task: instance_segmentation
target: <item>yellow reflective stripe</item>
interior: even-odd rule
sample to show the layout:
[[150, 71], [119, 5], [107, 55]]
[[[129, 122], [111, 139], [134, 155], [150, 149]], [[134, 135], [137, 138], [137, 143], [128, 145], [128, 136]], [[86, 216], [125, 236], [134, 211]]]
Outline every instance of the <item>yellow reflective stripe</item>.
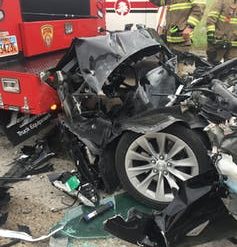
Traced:
[[167, 41], [171, 43], [177, 43], [184, 42], [185, 41], [183, 37], [177, 37], [167, 36]]
[[187, 22], [193, 26], [196, 26], [199, 22], [199, 20], [192, 16], [189, 16], [189, 17]]
[[208, 18], [209, 17], [219, 18], [219, 15], [213, 14], [208, 14]]
[[[167, 36], [167, 41], [170, 43], [178, 43], [185, 42], [185, 39], [182, 37], [177, 37]], [[193, 36], [194, 35], [190, 35], [191, 40]]]
[[170, 8], [169, 11], [175, 11], [180, 10], [191, 9], [191, 7], [176, 7], [174, 8]]
[[[184, 38], [180, 36], [180, 37], [167, 36], [167, 41], [170, 43], [178, 43], [185, 42], [185, 39]], [[191, 39], [193, 37], [193, 33], [191, 33], [190, 36]]]
[[175, 7], [186, 6], [190, 6], [191, 8], [192, 4], [193, 3], [186, 2], [188, 3], [181, 3], [171, 4], [170, 7]]
[[231, 17], [231, 18], [221, 15], [220, 15], [219, 19], [220, 21], [232, 24], [237, 24], [237, 18]]
[[215, 25], [210, 25], [208, 26], [207, 27], [207, 31], [215, 31]]
[[201, 4], [206, 5], [206, 1], [204, 0], [195, 0], [191, 1], [192, 3], [193, 4]]
[[217, 11], [210, 11], [209, 15], [210, 14], [214, 14], [219, 15], [219, 12]]
[[176, 36], [167, 36], [167, 38], [174, 40], [183, 40], [185, 39], [181, 36], [177, 37], [179, 36], [174, 37]]
[[179, 4], [174, 4], [170, 5], [169, 11], [181, 10], [186, 9], [191, 9], [192, 8], [192, 4], [190, 3], [177, 3]]
[[219, 12], [215, 11], [211, 11], [208, 15], [208, 17], [220, 18], [219, 17]]
[[227, 18], [226, 17], [222, 15], [220, 15], [219, 19], [223, 21]]
[[237, 41], [233, 41], [231, 42], [232, 46], [236, 46], [237, 48]]
[[[237, 41], [228, 41], [227, 43], [231, 44], [233, 47], [237, 47]], [[223, 40], [218, 40], [219, 42], [223, 42]]]

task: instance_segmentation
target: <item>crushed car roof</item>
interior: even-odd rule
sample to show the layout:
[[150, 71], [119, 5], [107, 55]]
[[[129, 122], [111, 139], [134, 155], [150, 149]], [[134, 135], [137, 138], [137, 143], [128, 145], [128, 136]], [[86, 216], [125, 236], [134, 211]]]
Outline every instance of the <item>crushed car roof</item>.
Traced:
[[70, 49], [56, 67], [56, 70], [63, 70], [66, 74], [71, 67], [70, 65], [78, 63], [80, 71], [85, 80], [97, 93], [100, 92], [104, 84], [111, 73], [122, 63], [128, 58], [131, 58], [131, 56], [143, 51], [149, 52], [149, 56], [155, 54], [163, 47], [168, 51], [168, 49], [164, 43], [153, 29], [141, 29], [129, 31], [116, 32], [101, 36], [86, 38], [75, 38]]

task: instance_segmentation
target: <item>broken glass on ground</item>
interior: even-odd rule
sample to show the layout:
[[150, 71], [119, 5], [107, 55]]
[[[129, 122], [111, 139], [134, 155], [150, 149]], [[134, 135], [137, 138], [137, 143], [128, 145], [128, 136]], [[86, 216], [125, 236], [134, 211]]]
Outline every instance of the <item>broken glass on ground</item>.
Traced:
[[[101, 239], [111, 237], [109, 233], [105, 231], [103, 227], [103, 223], [105, 220], [118, 214], [126, 217], [127, 212], [131, 207], [135, 207], [139, 209], [144, 212], [149, 212], [151, 209], [143, 205], [136, 201], [132, 198], [126, 193], [122, 193], [114, 196], [110, 196], [105, 198], [106, 199], [101, 200], [100, 205], [107, 204], [105, 203], [111, 202], [115, 205], [113, 209], [107, 211], [93, 220], [89, 222], [84, 221], [83, 218], [84, 215], [90, 213], [93, 209], [90, 208], [83, 205], [78, 207], [74, 207], [66, 212], [64, 217], [59, 223], [59, 225], [65, 225], [64, 229], [59, 233], [64, 237], [68, 237], [74, 239], [84, 240], [95, 239]], [[98, 208], [99, 206], [95, 207]]]

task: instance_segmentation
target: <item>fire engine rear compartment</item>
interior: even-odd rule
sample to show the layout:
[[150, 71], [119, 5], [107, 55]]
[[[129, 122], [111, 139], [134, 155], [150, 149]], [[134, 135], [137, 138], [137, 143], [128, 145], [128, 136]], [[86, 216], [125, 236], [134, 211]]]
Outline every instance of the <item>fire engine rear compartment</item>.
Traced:
[[77, 16], [80, 16], [81, 18], [90, 16], [90, 8], [91, 6], [90, 1], [86, 0], [88, 1], [67, 0], [67, 4], [65, 6], [65, 0], [52, 0], [48, 1], [48, 0], [35, 1], [25, 0], [21, 0], [21, 4], [23, 21], [29, 22], [34, 21], [58, 20], [67, 18], [64, 16], [65, 15], [69, 15], [66, 17], [73, 18], [77, 18]]

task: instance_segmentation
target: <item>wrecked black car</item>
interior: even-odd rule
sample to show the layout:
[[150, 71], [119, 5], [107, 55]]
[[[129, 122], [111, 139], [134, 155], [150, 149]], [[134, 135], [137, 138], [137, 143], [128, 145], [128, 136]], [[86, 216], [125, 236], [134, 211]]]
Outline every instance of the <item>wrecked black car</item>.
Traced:
[[228, 68], [237, 66], [237, 57], [212, 69], [197, 81], [195, 81], [185, 88], [187, 98], [179, 105], [185, 111], [193, 111], [200, 115], [206, 122], [206, 126], [202, 131], [207, 133], [211, 147], [209, 152], [213, 169], [207, 172], [180, 183], [179, 191], [176, 191], [174, 200], [162, 211], [149, 214], [134, 210], [130, 211], [126, 220], [119, 216], [109, 219], [105, 224], [105, 229], [116, 236], [132, 243], [142, 246], [152, 247], [191, 246], [216, 240], [215, 241], [227, 238], [236, 244], [236, 239], [237, 225], [237, 161], [236, 157], [237, 145], [237, 138], [236, 134], [237, 126], [237, 90], [236, 83], [231, 85], [229, 80], [225, 81], [214, 79], [216, 75]]
[[207, 170], [209, 160], [206, 149], [196, 131], [190, 129], [201, 129], [203, 126], [201, 122], [190, 121], [190, 125], [182, 124], [182, 119], [170, 116], [170, 112], [178, 113], [178, 107], [172, 107], [175, 93], [183, 88], [182, 81], [175, 73], [176, 57], [169, 50], [154, 30], [144, 29], [137, 30], [111, 33], [104, 36], [83, 39], [79, 38], [75, 39], [70, 49], [54, 70], [57, 88], [63, 109], [60, 119], [60, 127], [66, 145], [74, 159], [82, 181], [91, 183], [97, 188], [102, 186], [108, 192], [113, 192], [121, 182], [123, 186], [132, 196], [148, 205], [155, 207], [166, 205], [173, 199], [172, 188], [179, 189], [179, 181], [184, 181]]

